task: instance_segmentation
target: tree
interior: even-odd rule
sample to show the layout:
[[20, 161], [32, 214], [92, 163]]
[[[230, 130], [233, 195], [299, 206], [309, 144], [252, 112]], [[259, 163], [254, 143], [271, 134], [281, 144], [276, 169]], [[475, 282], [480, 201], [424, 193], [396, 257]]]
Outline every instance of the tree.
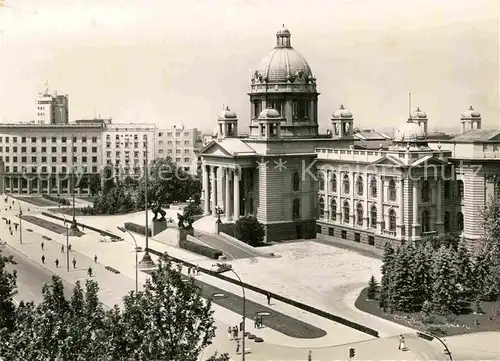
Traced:
[[436, 255], [433, 267], [434, 276], [433, 289], [433, 296], [432, 301], [434, 310], [440, 314], [455, 314], [459, 313], [462, 307], [460, 297], [461, 290], [457, 282], [457, 270], [454, 266], [453, 259], [455, 257], [453, 249], [441, 246]]
[[488, 298], [488, 279], [490, 271], [488, 260], [488, 255], [483, 248], [477, 252], [474, 258], [472, 267], [473, 279], [475, 286], [475, 290], [479, 298], [482, 299]]
[[416, 247], [412, 244], [408, 244], [400, 248], [395, 257], [391, 271], [392, 274], [389, 287], [391, 296], [390, 298], [393, 309], [408, 312], [413, 312], [422, 306], [416, 304], [416, 297], [419, 291], [414, 278], [413, 266], [416, 253]]
[[143, 291], [136, 293], [132, 292], [124, 298], [123, 322], [125, 329], [125, 338], [127, 342], [127, 352], [135, 360], [196, 360], [203, 349], [210, 344], [215, 334], [213, 314], [210, 301], [204, 301], [201, 296], [201, 290], [191, 278], [188, 282], [184, 282], [179, 269], [174, 269], [170, 260], [165, 255], [159, 263], [158, 270], [153, 272], [151, 279], [146, 281]]
[[454, 268], [457, 269], [457, 283], [461, 290], [460, 295], [460, 299], [466, 301], [466, 300], [471, 301], [474, 297], [474, 290], [476, 286], [474, 281], [472, 263], [472, 258], [470, 253], [467, 248], [464, 240], [461, 240], [458, 245], [456, 253], [454, 253], [455, 257], [453, 260], [454, 264]]
[[101, 183], [99, 174], [90, 174], [89, 177], [89, 187], [90, 195], [93, 196], [97, 195], [101, 189]]
[[8, 270], [8, 266], [16, 264], [12, 256], [7, 257], [2, 254], [0, 248], [0, 330], [4, 330], [11, 331], [14, 325], [14, 313], [15, 307], [12, 296], [17, 289], [17, 276], [15, 270], [11, 272]]
[[109, 214], [126, 213], [134, 211], [136, 207], [131, 190], [127, 189], [124, 185], [120, 184], [115, 186], [99, 196], [94, 199], [93, 209], [96, 214]]
[[381, 279], [379, 299], [379, 307], [385, 310], [389, 306], [390, 300], [390, 290], [389, 288], [390, 284], [391, 270], [395, 252], [390, 243], [388, 241], [384, 246], [384, 250], [381, 269], [382, 276]]
[[263, 225], [258, 221], [256, 217], [248, 215], [237, 220], [235, 224], [235, 237], [240, 240], [252, 246], [259, 246], [264, 241], [265, 231]]
[[184, 219], [185, 219], [192, 224], [195, 220], [195, 217], [202, 214], [203, 212], [199, 204], [199, 202], [194, 201], [189, 203], [188, 204], [184, 209], [183, 212]]
[[430, 242], [423, 246], [419, 246], [416, 250], [414, 261], [411, 268], [412, 272], [412, 277], [416, 286], [415, 299], [415, 306], [417, 310], [423, 307], [424, 302], [432, 299], [432, 286], [433, 282], [432, 267], [432, 259], [434, 251], [432, 244]]
[[374, 276], [375, 275], [372, 275], [369, 281], [367, 293], [367, 296], [368, 300], [372, 300], [376, 299], [376, 297], [378, 290], [378, 284]]
[[107, 164], [104, 168], [101, 175], [103, 182], [104, 180], [102, 189], [103, 193], [107, 193], [108, 192], [116, 186], [114, 170], [113, 166], [109, 164]]

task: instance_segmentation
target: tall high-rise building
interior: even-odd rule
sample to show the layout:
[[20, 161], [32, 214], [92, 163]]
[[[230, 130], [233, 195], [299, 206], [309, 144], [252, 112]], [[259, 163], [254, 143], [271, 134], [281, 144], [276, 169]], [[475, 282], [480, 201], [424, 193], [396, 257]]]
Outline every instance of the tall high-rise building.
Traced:
[[49, 93], [48, 84], [47, 84], [43, 93], [39, 93], [36, 103], [37, 108], [36, 124], [67, 124], [69, 121], [69, 116], [68, 95], [59, 95], [56, 90], [51, 94]]

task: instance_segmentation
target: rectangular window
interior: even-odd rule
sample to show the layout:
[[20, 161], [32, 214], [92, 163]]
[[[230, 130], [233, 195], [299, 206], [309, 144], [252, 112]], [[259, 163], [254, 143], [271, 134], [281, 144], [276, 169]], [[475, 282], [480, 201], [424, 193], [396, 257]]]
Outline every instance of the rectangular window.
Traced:
[[66, 156], [62, 156], [61, 161], [64, 163], [68, 162], [67, 161], [67, 157]]
[[31, 143], [36, 143], [37, 139], [36, 137], [31, 137]]
[[92, 162], [95, 163], [97, 163], [97, 157], [93, 156], [92, 158]]
[[329, 227], [328, 230], [328, 235], [330, 236], [334, 236], [334, 229], [333, 227]]
[[46, 143], [47, 139], [46, 137], [42, 137], [41, 140], [42, 143]]
[[42, 153], [46, 153], [47, 149], [46, 147], [42, 147], [41, 150]]
[[87, 137], [83, 136], [85, 137], [82, 137], [82, 143], [86, 143], [87, 141]]
[[21, 156], [21, 161], [22, 163], [26, 163], [27, 159], [26, 155], [25, 157], [24, 155], [22, 158]]
[[57, 157], [56, 156], [52, 156], [51, 159], [52, 163], [56, 163], [57, 161]]
[[41, 162], [44, 163], [48, 162], [47, 161], [47, 160], [46, 156], [42, 156]]
[[37, 151], [37, 147], [31, 147], [31, 151], [32, 153], [36, 153]]
[[32, 164], [33, 163], [36, 163], [37, 161], [37, 157], [35, 156], [34, 155], [31, 159]]
[[[86, 163], [87, 162], [87, 158], [88, 157], [84, 156], [82, 158], [82, 163]], [[74, 159], [74, 162], [76, 162], [76, 159]]]
[[322, 229], [321, 225], [316, 225], [316, 232], [317, 234], [321, 234], [322, 233]]
[[355, 233], [354, 236], [354, 241], [360, 243], [361, 241], [361, 234], [359, 233]]
[[57, 147], [51, 147], [51, 152], [56, 153], [57, 151]]
[[52, 137], [51, 140], [52, 143], [57, 143], [57, 141], [56, 137]]
[[[82, 153], [86, 153], [87, 151], [87, 147], [82, 147]], [[76, 152], [76, 149], [75, 150]]]
[[92, 137], [92, 143], [97, 143], [97, 137]]
[[62, 143], [67, 143], [67, 137], [62, 137]]
[[375, 244], [375, 240], [374, 236], [368, 236], [368, 244], [372, 246], [376, 245]]
[[21, 140], [22, 143], [26, 143], [26, 137], [22, 137]]
[[341, 238], [343, 239], [347, 239], [347, 231], [343, 230], [341, 232]]
[[62, 153], [66, 153], [67, 151], [67, 147], [62, 147], [61, 150]]
[[92, 153], [97, 153], [97, 147], [92, 147]]

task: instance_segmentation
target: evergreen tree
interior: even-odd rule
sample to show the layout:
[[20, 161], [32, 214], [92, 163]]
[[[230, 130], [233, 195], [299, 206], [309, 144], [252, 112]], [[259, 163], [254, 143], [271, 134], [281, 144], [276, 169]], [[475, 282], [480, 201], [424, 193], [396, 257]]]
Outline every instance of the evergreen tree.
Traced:
[[415, 286], [416, 287], [414, 303], [416, 310], [420, 310], [425, 302], [432, 299], [432, 285], [433, 281], [432, 268], [432, 257], [434, 252], [432, 244], [430, 242], [415, 249], [415, 257], [411, 268]]
[[458, 313], [461, 308], [459, 297], [461, 291], [457, 284], [457, 270], [454, 266], [453, 259], [455, 257], [453, 249], [441, 246], [435, 257], [433, 268], [434, 276], [435, 278], [433, 284], [433, 306], [436, 313], [443, 314]]
[[473, 279], [472, 257], [466, 246], [465, 240], [461, 240], [458, 244], [456, 253], [454, 253], [455, 257], [453, 260], [454, 266], [457, 270], [457, 285], [461, 288], [460, 296], [460, 300], [467, 301], [471, 301], [474, 296], [474, 289], [475, 285]]
[[475, 285], [474, 289], [476, 293], [476, 297], [480, 299], [485, 299], [488, 294], [488, 276], [490, 272], [490, 269], [488, 261], [488, 257], [487, 253], [483, 250], [479, 250], [476, 254], [474, 258], [473, 267], [473, 281]]
[[379, 307], [384, 310], [390, 306], [390, 290], [389, 288], [390, 284], [391, 270], [395, 252], [390, 243], [388, 241], [384, 246], [384, 250], [381, 269], [381, 274], [382, 274], [380, 286], [379, 301]]
[[17, 289], [17, 277], [15, 271], [11, 272], [8, 269], [8, 265], [12, 265], [16, 264], [12, 256], [9, 257], [3, 256], [0, 249], [0, 330], [4, 330], [7, 332], [11, 331], [14, 325], [14, 316], [15, 306], [13, 300], [13, 295]]
[[376, 299], [377, 294], [378, 290], [378, 284], [374, 276], [375, 275], [372, 275], [369, 281], [367, 293], [367, 296], [368, 300], [372, 300]]
[[401, 247], [394, 260], [390, 285], [391, 303], [394, 310], [398, 310], [406, 312], [412, 312], [421, 307], [421, 303], [418, 308], [415, 301], [415, 299], [419, 289], [415, 282], [413, 268], [416, 248], [411, 244]]

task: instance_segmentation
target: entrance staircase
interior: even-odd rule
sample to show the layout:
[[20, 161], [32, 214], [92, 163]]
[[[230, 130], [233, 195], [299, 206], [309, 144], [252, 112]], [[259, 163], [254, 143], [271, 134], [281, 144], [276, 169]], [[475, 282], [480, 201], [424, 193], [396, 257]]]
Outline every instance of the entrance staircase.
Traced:
[[216, 223], [217, 219], [211, 215], [209, 215], [201, 218], [194, 222], [193, 225], [194, 230], [210, 234], [216, 234]]

